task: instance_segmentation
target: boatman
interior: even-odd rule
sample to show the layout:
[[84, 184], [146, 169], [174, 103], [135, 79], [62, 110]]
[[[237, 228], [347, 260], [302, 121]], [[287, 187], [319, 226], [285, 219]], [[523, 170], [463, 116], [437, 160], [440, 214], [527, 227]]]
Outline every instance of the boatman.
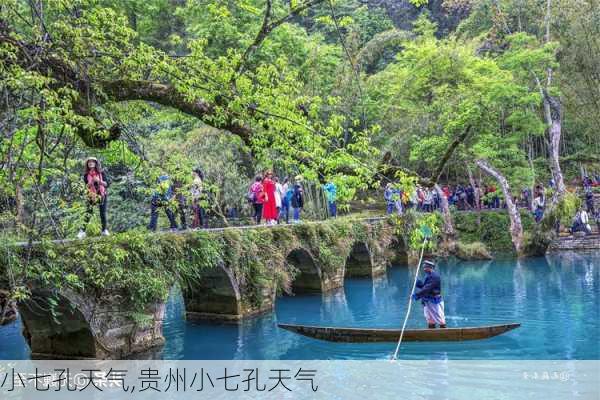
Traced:
[[418, 280], [416, 283], [416, 287], [420, 289], [413, 294], [413, 300], [418, 300], [420, 299], [424, 307], [424, 315], [428, 324], [428, 328], [436, 328], [436, 323], [441, 328], [446, 328], [446, 324], [444, 310], [444, 303], [441, 294], [441, 280], [440, 276], [435, 270], [435, 263], [427, 259], [423, 264], [426, 275], [424, 281]]

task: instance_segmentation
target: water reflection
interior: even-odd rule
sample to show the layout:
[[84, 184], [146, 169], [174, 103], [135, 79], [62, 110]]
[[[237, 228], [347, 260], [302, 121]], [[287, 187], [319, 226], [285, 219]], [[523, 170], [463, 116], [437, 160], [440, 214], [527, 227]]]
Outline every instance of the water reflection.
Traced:
[[[473, 326], [520, 321], [523, 327], [500, 336], [482, 341], [444, 343], [404, 343], [400, 352], [400, 358], [437, 360], [456, 359], [598, 359], [600, 355], [598, 338], [600, 334], [599, 282], [600, 254], [561, 253], [533, 259], [440, 263], [439, 268], [443, 281], [443, 289], [449, 326]], [[184, 304], [177, 290], [171, 295], [167, 308], [164, 332], [167, 342], [158, 356], [170, 359], [388, 359], [395, 348], [395, 343], [354, 344], [325, 342], [303, 337], [277, 328], [277, 322], [338, 326], [377, 327], [400, 327], [406, 311], [408, 294], [413, 281], [415, 269], [401, 266], [389, 269], [385, 276], [374, 279], [347, 279], [344, 288], [324, 295], [301, 295], [277, 298], [275, 312], [237, 324], [191, 323], [184, 320]], [[0, 328], [0, 359], [16, 359], [29, 357], [18, 324]], [[408, 327], [424, 327], [421, 305], [416, 303], [408, 322]]]

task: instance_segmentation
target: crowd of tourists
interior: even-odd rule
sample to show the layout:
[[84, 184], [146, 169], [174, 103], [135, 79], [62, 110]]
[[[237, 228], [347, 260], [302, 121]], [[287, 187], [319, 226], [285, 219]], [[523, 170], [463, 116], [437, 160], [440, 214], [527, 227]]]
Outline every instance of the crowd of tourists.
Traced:
[[[506, 204], [499, 190], [492, 184], [488, 185], [472, 184], [451, 186], [445, 184], [439, 192], [432, 188], [418, 186], [409, 193], [388, 182], [385, 188], [384, 193], [387, 214], [402, 214], [407, 208], [413, 208], [420, 212], [432, 212], [440, 209], [442, 195], [450, 206], [462, 211], [505, 208]], [[203, 185], [204, 176], [200, 169], [194, 169], [191, 173], [191, 184], [185, 185], [182, 181], [166, 175], [159, 176], [150, 200], [150, 218], [148, 229], [154, 232], [157, 228], [159, 212], [162, 209], [168, 218], [170, 230], [187, 229], [190, 210], [191, 212], [191, 229], [208, 227], [207, 214], [204, 206]], [[305, 203], [305, 195], [301, 176], [297, 176], [293, 180], [287, 177], [282, 180], [271, 171], [266, 172], [255, 177], [254, 182], [249, 185], [246, 197], [252, 211], [252, 221], [257, 224], [275, 225], [281, 223], [300, 223]], [[96, 207], [99, 211], [102, 235], [108, 235], [107, 212], [108, 182], [99, 162], [96, 158], [91, 157], [85, 160], [83, 178], [87, 193], [86, 209], [78, 238], [84, 238], [86, 229]], [[590, 222], [595, 222], [600, 232], [600, 209], [596, 210], [594, 206], [594, 188], [600, 187], [600, 176], [585, 176], [581, 181], [584, 190], [585, 202], [574, 217], [570, 232], [582, 231], [588, 234], [592, 232]], [[539, 183], [533, 190], [525, 188], [513, 199], [516, 204], [531, 211], [537, 224], [542, 220], [546, 203], [545, 188]], [[327, 199], [329, 217], [337, 217], [337, 186], [332, 182], [327, 182], [322, 188]]]
[[[182, 181], [174, 179], [167, 175], [162, 175], [157, 178], [156, 185], [150, 199], [150, 220], [148, 226], [148, 230], [155, 231], [157, 227], [159, 212], [162, 208], [169, 221], [170, 230], [188, 229], [188, 210], [192, 211], [191, 227], [193, 229], [207, 226], [206, 212], [201, 204], [204, 177], [201, 169], [193, 169], [191, 183], [187, 197], [183, 189], [184, 185]], [[83, 178], [87, 193], [86, 209], [83, 220], [83, 224], [77, 236], [80, 240], [86, 236], [86, 228], [93, 214], [94, 208], [98, 206], [100, 217], [102, 235], [109, 235], [107, 224], [108, 181], [101, 167], [100, 162], [95, 158], [91, 157], [85, 160]], [[180, 225], [176, 224], [179, 217]]]
[[[153, 232], [157, 229], [159, 214], [161, 210], [165, 213], [172, 231], [208, 227], [207, 213], [205, 209], [206, 197], [203, 193], [203, 185], [204, 175], [200, 169], [193, 169], [190, 184], [186, 186], [182, 180], [171, 178], [168, 174], [157, 177], [156, 186], [150, 198], [150, 220], [147, 228]], [[297, 176], [293, 181], [286, 177], [282, 181], [269, 170], [263, 174], [256, 176], [254, 182], [250, 185], [246, 196], [252, 210], [252, 221], [257, 224], [274, 225], [280, 223], [299, 223], [305, 203], [305, 196], [301, 176]], [[81, 239], [86, 236], [86, 228], [93, 215], [95, 207], [99, 209], [102, 235], [109, 235], [107, 220], [108, 181], [98, 159], [91, 157], [85, 160], [83, 178], [86, 189], [87, 198], [83, 223], [77, 236]], [[337, 187], [332, 181], [322, 186], [327, 199], [329, 217], [337, 217]], [[227, 217], [237, 216], [236, 210], [232, 208]], [[190, 210], [192, 216], [190, 225], [188, 222]]]
[[[489, 185], [470, 184], [453, 186], [447, 185], [441, 187], [441, 193], [434, 189], [418, 186], [410, 194], [396, 187], [391, 183], [387, 183], [384, 193], [387, 213], [391, 214], [395, 213], [402, 214], [405, 209], [413, 208], [420, 212], [431, 212], [439, 210], [441, 206], [441, 195], [445, 198], [449, 206], [463, 211], [489, 209], [489, 210], [505, 208], [506, 204], [499, 190], [493, 184]], [[524, 188], [520, 195], [512, 200], [519, 206], [528, 209], [534, 214], [537, 223], [542, 219], [545, 206], [545, 192], [542, 185], [536, 185], [533, 192], [528, 188]]]
[[[293, 182], [287, 177], [280, 181], [279, 177], [273, 175], [272, 171], [268, 171], [261, 175], [256, 176], [254, 182], [249, 188], [247, 195], [247, 201], [252, 205], [253, 211], [253, 219], [256, 224], [260, 224], [264, 221], [265, 225], [274, 225], [285, 222], [290, 224], [290, 212], [292, 216], [292, 223], [299, 223], [301, 220], [301, 216], [305, 203], [305, 196], [301, 176], [297, 176]], [[333, 182], [329, 182], [323, 186], [327, 199], [329, 216], [335, 218], [337, 215], [337, 187]]]

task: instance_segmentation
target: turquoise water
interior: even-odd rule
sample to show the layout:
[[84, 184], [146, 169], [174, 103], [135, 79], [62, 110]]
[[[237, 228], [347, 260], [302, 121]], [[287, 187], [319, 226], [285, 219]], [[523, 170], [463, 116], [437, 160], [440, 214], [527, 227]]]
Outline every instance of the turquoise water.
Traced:
[[[558, 255], [522, 260], [503, 260], [487, 262], [461, 262], [440, 264], [448, 325], [452, 327], [519, 322], [522, 327], [497, 337], [479, 341], [447, 343], [406, 343], [401, 347], [400, 358], [409, 359], [600, 359], [600, 276], [600, 253], [592, 254], [563, 253]], [[347, 279], [344, 289], [324, 295], [307, 295], [277, 298], [275, 313], [238, 324], [190, 323], [183, 320], [184, 306], [180, 297], [172, 296], [168, 304], [164, 332], [167, 342], [158, 357], [169, 359], [376, 359], [389, 358], [396, 344], [353, 344], [324, 342], [300, 336], [277, 328], [277, 322], [339, 326], [374, 327], [400, 327], [406, 311], [409, 287], [412, 283], [412, 269], [400, 266], [389, 269], [386, 276], [376, 279]], [[28, 350], [20, 334], [20, 325], [14, 324], [0, 329], [0, 359], [20, 359], [28, 357]], [[408, 327], [424, 327], [421, 305], [417, 303], [413, 307]]]

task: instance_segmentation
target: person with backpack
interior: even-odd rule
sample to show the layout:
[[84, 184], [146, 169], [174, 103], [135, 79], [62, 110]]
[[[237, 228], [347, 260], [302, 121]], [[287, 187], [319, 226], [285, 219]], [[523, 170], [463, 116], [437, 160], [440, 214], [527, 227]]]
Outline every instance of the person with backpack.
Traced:
[[394, 198], [393, 200], [394, 193], [392, 185], [392, 183], [387, 183], [384, 192], [384, 199], [386, 203], [386, 213], [387, 215], [391, 215], [393, 213], [394, 209]]
[[77, 235], [78, 239], [82, 239], [86, 237], [86, 228], [93, 214], [93, 208], [97, 205], [99, 209], [101, 223], [102, 235], [106, 236], [110, 235], [107, 229], [107, 193], [108, 183], [98, 160], [94, 157], [90, 157], [85, 160], [84, 166], [83, 181], [86, 186], [87, 204], [83, 225]]
[[206, 226], [206, 222], [205, 211], [201, 205], [203, 186], [203, 175], [202, 171], [198, 167], [192, 171], [193, 177], [190, 192], [192, 203], [192, 210], [194, 216], [192, 222], [192, 229], [195, 229]]
[[264, 199], [265, 195], [262, 182], [262, 176], [256, 176], [255, 181], [250, 187], [247, 195], [248, 201], [252, 204], [254, 213], [253, 218], [256, 224], [260, 224], [262, 218], [263, 212], [263, 207]]
[[323, 186], [326, 195], [328, 206], [329, 216], [332, 218], [336, 218], [337, 214], [337, 207], [336, 203], [337, 195], [337, 187], [333, 182], [329, 182]]
[[293, 223], [300, 223], [300, 216], [302, 209], [304, 205], [304, 194], [302, 186], [297, 182], [294, 186], [293, 194], [291, 199], [291, 203], [293, 210]]
[[289, 214], [291, 199], [293, 195], [293, 188], [289, 184], [289, 178], [285, 177], [281, 190], [282, 195], [281, 202], [281, 207], [280, 211], [279, 218], [284, 218], [286, 223], [289, 223]]
[[151, 213], [150, 222], [147, 228], [152, 231], [156, 231], [158, 219], [158, 209], [162, 207], [164, 210], [169, 220], [171, 232], [177, 230], [177, 225], [173, 211], [171, 209], [171, 204], [175, 196], [169, 175], [162, 175], [157, 180], [157, 187], [153, 193], [151, 200]]
[[392, 183], [388, 183], [384, 192], [384, 198], [386, 202], [386, 212], [389, 216], [395, 212], [399, 215], [402, 215], [403, 211], [403, 202], [402, 200], [403, 196], [403, 192], [399, 189], [394, 187]]

